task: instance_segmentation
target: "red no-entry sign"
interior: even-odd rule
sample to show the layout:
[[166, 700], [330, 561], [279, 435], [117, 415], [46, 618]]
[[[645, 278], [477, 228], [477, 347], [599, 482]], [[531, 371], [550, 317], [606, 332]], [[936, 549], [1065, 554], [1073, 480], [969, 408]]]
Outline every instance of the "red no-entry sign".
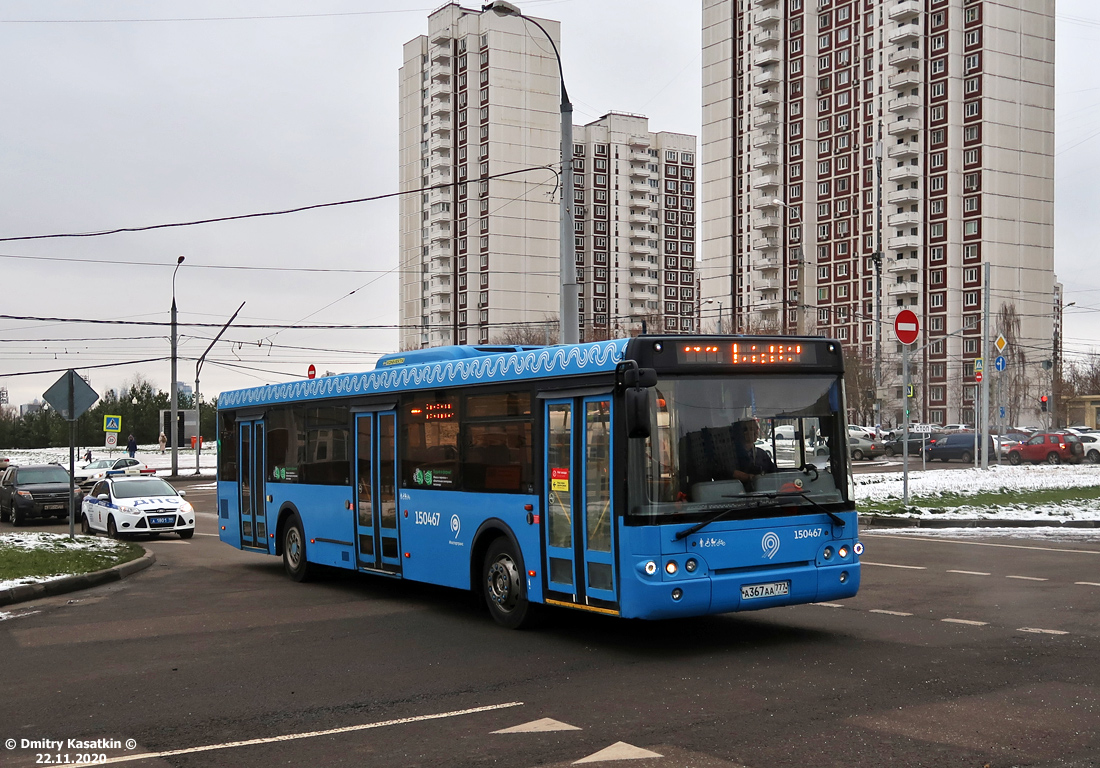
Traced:
[[308, 379], [314, 379], [316, 375], [316, 369], [314, 364], [310, 364], [307, 373]]
[[919, 334], [919, 321], [917, 316], [912, 310], [902, 310], [896, 317], [894, 323], [894, 329], [897, 340], [903, 344], [912, 344], [917, 338]]

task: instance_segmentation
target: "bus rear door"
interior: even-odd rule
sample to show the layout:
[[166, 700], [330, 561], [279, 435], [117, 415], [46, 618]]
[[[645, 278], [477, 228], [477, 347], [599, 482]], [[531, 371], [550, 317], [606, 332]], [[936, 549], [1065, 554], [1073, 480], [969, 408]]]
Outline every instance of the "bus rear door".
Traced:
[[239, 449], [238, 454], [240, 463], [239, 480], [239, 500], [241, 535], [241, 543], [243, 547], [260, 548], [267, 551], [269, 547], [266, 526], [266, 494], [264, 470], [265, 442], [264, 422], [258, 421], [238, 421]]
[[597, 396], [546, 400], [544, 409], [546, 463], [544, 468], [547, 519], [545, 527], [546, 559], [545, 567], [549, 589], [548, 603], [583, 607], [618, 614], [612, 488], [611, 395]]
[[399, 532], [397, 516], [397, 499], [395, 427], [396, 415], [394, 411], [375, 412], [356, 415], [356, 468], [355, 477], [357, 561], [360, 569], [397, 573], [401, 571]]

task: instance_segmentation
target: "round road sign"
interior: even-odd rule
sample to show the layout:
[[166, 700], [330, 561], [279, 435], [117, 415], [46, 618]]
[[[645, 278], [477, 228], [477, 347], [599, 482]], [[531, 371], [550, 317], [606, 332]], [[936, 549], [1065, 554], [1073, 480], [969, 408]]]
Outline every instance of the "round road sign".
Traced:
[[316, 369], [314, 364], [310, 364], [307, 373], [308, 379], [314, 379], [316, 375]]
[[979, 383], [983, 380], [983, 375], [982, 371], [976, 371], [975, 374], [975, 381]]
[[894, 323], [894, 329], [897, 340], [903, 344], [912, 344], [917, 338], [919, 334], [919, 321], [917, 316], [912, 310], [902, 310], [896, 317]]

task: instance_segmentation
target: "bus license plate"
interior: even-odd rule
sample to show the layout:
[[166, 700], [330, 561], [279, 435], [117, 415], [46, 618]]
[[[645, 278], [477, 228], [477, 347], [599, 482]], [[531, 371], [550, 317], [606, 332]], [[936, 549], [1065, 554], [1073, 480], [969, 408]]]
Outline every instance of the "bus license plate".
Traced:
[[741, 587], [741, 596], [743, 600], [780, 596], [784, 596], [789, 594], [790, 584], [789, 580], [781, 582], [776, 582], [752, 585], [746, 585]]
[[154, 517], [150, 519], [150, 525], [173, 525], [175, 522], [175, 516], [171, 517]]

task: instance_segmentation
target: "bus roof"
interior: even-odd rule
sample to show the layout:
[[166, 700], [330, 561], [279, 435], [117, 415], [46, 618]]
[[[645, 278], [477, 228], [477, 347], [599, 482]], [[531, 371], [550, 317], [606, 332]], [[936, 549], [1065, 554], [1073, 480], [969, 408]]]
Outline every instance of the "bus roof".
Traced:
[[629, 338], [582, 344], [544, 347], [478, 346], [456, 346], [425, 349], [383, 356], [373, 371], [343, 374], [224, 392], [218, 398], [218, 410], [271, 404], [438, 388], [464, 384], [501, 382], [553, 378], [613, 371], [623, 359]]

